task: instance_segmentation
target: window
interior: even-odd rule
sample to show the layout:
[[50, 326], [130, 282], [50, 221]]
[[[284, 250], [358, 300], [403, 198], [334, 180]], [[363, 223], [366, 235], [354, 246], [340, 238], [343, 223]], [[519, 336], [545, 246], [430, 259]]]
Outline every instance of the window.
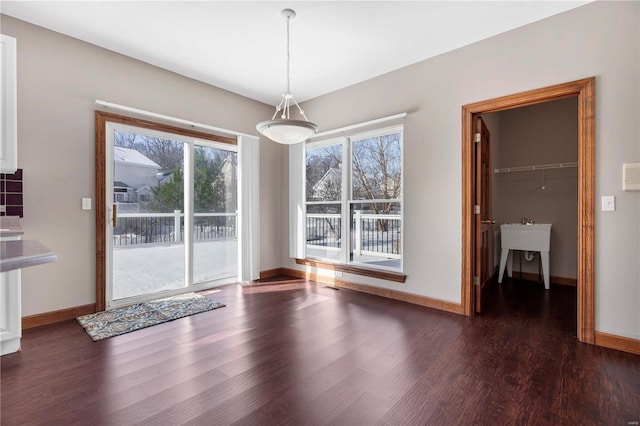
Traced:
[[308, 143], [305, 148], [306, 257], [368, 267], [402, 271], [402, 126], [359, 134], [346, 138]]
[[327, 144], [317, 144], [306, 149], [305, 160], [306, 188], [305, 192], [306, 202], [306, 222], [307, 256], [341, 261], [342, 235], [342, 210], [343, 198], [342, 178], [343, 142], [336, 143], [331, 142]]

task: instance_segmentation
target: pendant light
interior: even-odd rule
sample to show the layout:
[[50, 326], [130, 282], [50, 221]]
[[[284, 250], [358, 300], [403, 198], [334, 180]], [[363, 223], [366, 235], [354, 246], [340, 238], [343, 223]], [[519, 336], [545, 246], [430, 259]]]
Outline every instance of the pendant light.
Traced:
[[[281, 15], [286, 19], [287, 33], [287, 83], [286, 92], [282, 95], [282, 99], [275, 112], [271, 120], [263, 121], [257, 124], [256, 129], [263, 135], [276, 142], [283, 144], [295, 144], [304, 141], [314, 134], [318, 132], [318, 126], [314, 123], [309, 121], [291, 93], [290, 88], [290, 39], [289, 32], [290, 20], [296, 16], [295, 10], [290, 9], [283, 9]], [[298, 109], [300, 114], [304, 120], [290, 119], [290, 107], [293, 103]]]

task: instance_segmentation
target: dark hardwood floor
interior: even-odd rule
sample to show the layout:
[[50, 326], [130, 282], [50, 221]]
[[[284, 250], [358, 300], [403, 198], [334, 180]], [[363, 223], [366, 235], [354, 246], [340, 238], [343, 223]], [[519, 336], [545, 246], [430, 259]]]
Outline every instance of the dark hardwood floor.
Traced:
[[469, 318], [346, 290], [339, 291], [304, 281], [279, 277], [272, 282], [250, 287], [228, 286], [206, 296], [225, 303], [227, 307], [94, 343], [75, 321], [25, 331], [22, 352], [1, 357], [1, 425], [143, 425], [310, 424], [361, 425], [385, 424], [474, 425], [531, 424], [627, 425], [640, 420], [640, 356], [579, 343], [575, 338], [576, 323], [575, 288], [556, 285], [546, 292], [541, 284], [514, 281], [492, 288], [484, 314]]

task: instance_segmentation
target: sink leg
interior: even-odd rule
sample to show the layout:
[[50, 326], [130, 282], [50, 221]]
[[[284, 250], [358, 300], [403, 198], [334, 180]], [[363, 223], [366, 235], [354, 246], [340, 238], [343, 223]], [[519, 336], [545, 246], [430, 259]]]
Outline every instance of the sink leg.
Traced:
[[[507, 259], [509, 256], [510, 249], [502, 249], [501, 251], [500, 266], [499, 272], [498, 283], [502, 283], [505, 267], [507, 263]], [[510, 272], [508, 276], [511, 276]]]
[[545, 289], [549, 290], [550, 286], [549, 267], [549, 252], [547, 251], [542, 251], [544, 252], [540, 252], [542, 263], [544, 282]]

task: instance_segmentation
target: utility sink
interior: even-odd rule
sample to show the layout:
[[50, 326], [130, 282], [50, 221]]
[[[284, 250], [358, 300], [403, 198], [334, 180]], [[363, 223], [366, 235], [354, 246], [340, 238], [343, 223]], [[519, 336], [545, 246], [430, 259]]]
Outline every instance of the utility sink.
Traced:
[[539, 251], [538, 252], [544, 251], [548, 252], [550, 249], [550, 236], [551, 224], [514, 224], [504, 224], [500, 226], [502, 247], [517, 250]]
[[507, 267], [508, 276], [512, 277], [512, 255], [511, 250], [519, 250], [540, 252], [541, 257], [545, 288], [549, 290], [549, 267], [550, 233], [552, 224], [525, 224], [513, 223], [500, 225], [501, 235], [501, 246], [502, 246], [499, 277], [498, 282], [502, 282], [505, 266]]

